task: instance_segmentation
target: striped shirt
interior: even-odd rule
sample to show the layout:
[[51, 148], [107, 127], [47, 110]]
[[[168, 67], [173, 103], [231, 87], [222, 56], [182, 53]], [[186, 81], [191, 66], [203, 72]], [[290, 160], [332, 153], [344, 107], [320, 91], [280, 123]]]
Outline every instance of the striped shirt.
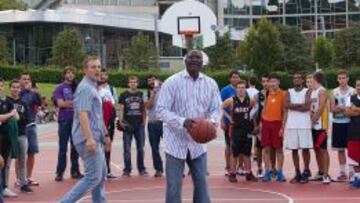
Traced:
[[170, 77], [164, 82], [160, 91], [156, 109], [157, 116], [164, 124], [163, 126], [164, 130], [163, 134], [165, 150], [166, 153], [178, 159], [186, 159], [187, 153], [190, 153], [191, 159], [195, 159], [203, 154], [207, 151], [206, 145], [196, 143], [191, 137], [183, 126], [185, 119], [191, 119], [207, 117], [213, 121], [217, 126], [220, 122], [221, 114], [221, 99], [218, 87], [215, 81], [209, 77], [201, 73], [195, 82], [185, 69], [184, 70]]
[[79, 143], [85, 142], [85, 138], [79, 122], [79, 115], [80, 111], [84, 111], [88, 112], [88, 116], [90, 128], [93, 135], [94, 139], [98, 142], [104, 143], [105, 137], [103, 118], [102, 101], [99, 94], [97, 90], [97, 85], [96, 81], [93, 81], [89, 78], [85, 76], [82, 80], [78, 86], [74, 95], [74, 115], [72, 131], [72, 136], [74, 145], [81, 144]]

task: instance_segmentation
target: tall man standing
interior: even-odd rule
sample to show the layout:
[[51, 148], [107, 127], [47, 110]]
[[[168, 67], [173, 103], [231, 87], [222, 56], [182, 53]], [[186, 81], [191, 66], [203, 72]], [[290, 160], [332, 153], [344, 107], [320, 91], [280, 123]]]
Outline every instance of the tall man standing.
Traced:
[[149, 140], [151, 147], [152, 150], [153, 164], [155, 171], [156, 171], [154, 177], [161, 177], [163, 173], [163, 164], [161, 156], [159, 151], [160, 139], [162, 138], [163, 134], [163, 123], [159, 120], [157, 119], [155, 111], [160, 89], [160, 83], [155, 76], [151, 76], [147, 78], [148, 88], [149, 86], [147, 98], [148, 96], [148, 100], [146, 104], [146, 105], [148, 112], [148, 126]]
[[[230, 138], [229, 134], [230, 122], [226, 117], [223, 117], [221, 123], [221, 127], [224, 131], [225, 145], [225, 160], [226, 164], [225, 169], [225, 175], [228, 176], [230, 171], [231, 150], [230, 147]], [[233, 72], [230, 72], [229, 77], [230, 84], [221, 89], [221, 98], [223, 102], [228, 99], [233, 97], [236, 96], [236, 86], [239, 82], [241, 80], [239, 72], [235, 71], [231, 71]], [[228, 113], [232, 112], [230, 108], [225, 109], [226, 112]]]
[[85, 174], [83, 178], [67, 193], [61, 201], [63, 203], [71, 203], [76, 202], [88, 192], [91, 191], [92, 195], [92, 201], [98, 203], [102, 203], [106, 202], [105, 191], [105, 180], [107, 173], [104, 152], [104, 144], [106, 141], [107, 149], [110, 143], [110, 138], [104, 136], [107, 134], [105, 126], [103, 121], [102, 102], [97, 90], [97, 83], [100, 79], [101, 64], [99, 56], [87, 56], [84, 60], [83, 65], [84, 77], [77, 88], [74, 97], [74, 119], [72, 129], [72, 136], [74, 145], [77, 151], [84, 162]]
[[83, 177], [82, 176], [79, 171], [79, 165], [78, 160], [79, 156], [73, 144], [71, 133], [73, 121], [73, 113], [74, 115], [73, 106], [73, 96], [76, 85], [74, 81], [75, 77], [75, 70], [72, 66], [68, 66], [64, 68], [63, 73], [64, 81], [55, 88], [53, 97], [59, 110], [58, 117], [58, 129], [59, 143], [58, 160], [57, 164], [55, 181], [62, 181], [64, 173], [66, 168], [67, 158], [67, 153], [68, 143], [70, 139], [71, 153], [70, 151], [71, 165], [71, 177], [75, 179]]
[[189, 133], [193, 129], [196, 118], [208, 118], [216, 125], [220, 124], [221, 110], [221, 100], [218, 88], [216, 82], [212, 79], [200, 72], [203, 61], [201, 52], [197, 50], [192, 50], [187, 54], [185, 62], [186, 66], [186, 70], [180, 72], [167, 79], [163, 84], [161, 89], [157, 106], [157, 114], [160, 120], [164, 121], [164, 140], [166, 156], [166, 203], [180, 203], [182, 198], [182, 185], [185, 160], [189, 166], [194, 186], [193, 202], [200, 203], [210, 203], [206, 177], [207, 169], [207, 150], [206, 145], [200, 144], [194, 141]]
[[26, 135], [28, 139], [28, 149], [27, 164], [27, 168], [28, 184], [33, 186], [37, 186], [40, 184], [32, 179], [32, 175], [35, 162], [35, 156], [39, 151], [37, 132], [36, 117], [36, 107], [41, 105], [41, 98], [40, 94], [36, 90], [32, 88], [32, 82], [29, 73], [25, 72], [20, 75], [20, 81], [22, 88], [20, 95], [22, 102], [27, 106], [26, 108], [28, 109], [27, 118], [28, 123], [26, 127]]
[[345, 113], [346, 107], [347, 109], [346, 103], [350, 103], [350, 97], [355, 93], [355, 89], [348, 85], [349, 78], [348, 73], [344, 70], [340, 70], [337, 74], [337, 81], [339, 86], [332, 91], [330, 103], [330, 109], [333, 114], [332, 137], [332, 149], [337, 151], [338, 155], [339, 165], [339, 169], [338, 174], [336, 178], [337, 181], [348, 181], [348, 176], [346, 170], [346, 155], [348, 132], [348, 127], [350, 122], [350, 118]]

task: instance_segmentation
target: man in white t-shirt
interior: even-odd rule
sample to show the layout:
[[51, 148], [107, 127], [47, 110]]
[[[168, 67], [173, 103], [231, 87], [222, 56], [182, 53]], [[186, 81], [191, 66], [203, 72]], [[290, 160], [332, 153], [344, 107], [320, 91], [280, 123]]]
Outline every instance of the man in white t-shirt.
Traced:
[[[332, 149], [338, 152], [338, 159], [340, 167], [337, 175], [336, 180], [341, 181], [346, 181], [348, 178], [346, 171], [346, 156], [345, 151], [347, 147], [348, 128], [349, 122], [350, 124], [350, 119], [345, 113], [346, 108], [350, 106], [350, 97], [355, 93], [355, 89], [348, 85], [349, 78], [347, 71], [343, 70], [339, 70], [337, 74], [337, 81], [339, 86], [332, 91], [331, 96], [330, 105], [330, 109], [333, 114], [332, 137]], [[347, 107], [347, 103], [349, 104]]]
[[[288, 89], [285, 102], [286, 111], [284, 120], [285, 124], [285, 129], [284, 133], [285, 141], [285, 146], [287, 149], [292, 151], [292, 156], [295, 169], [295, 177], [289, 183], [307, 183], [308, 179], [310, 159], [310, 153], [309, 149], [313, 149], [313, 143], [311, 131], [311, 119], [310, 110], [311, 104], [310, 95], [311, 91], [304, 87], [304, 78], [303, 74], [299, 73], [295, 73], [293, 76], [293, 80], [294, 88]], [[301, 173], [300, 168], [298, 150], [302, 150], [304, 165], [304, 173]]]
[[250, 99], [254, 99], [257, 94], [258, 96], [259, 91], [256, 87], [257, 81], [256, 77], [250, 77], [248, 82], [249, 86], [246, 91], [247, 91], [247, 93]]

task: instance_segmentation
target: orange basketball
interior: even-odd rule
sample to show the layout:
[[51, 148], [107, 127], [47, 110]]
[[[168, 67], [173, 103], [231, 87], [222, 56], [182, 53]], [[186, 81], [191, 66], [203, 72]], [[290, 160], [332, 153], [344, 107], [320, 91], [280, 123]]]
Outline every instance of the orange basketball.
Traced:
[[195, 141], [202, 144], [208, 143], [210, 141], [216, 138], [216, 129], [212, 122], [207, 119], [197, 119], [192, 130], [190, 134], [194, 140]]

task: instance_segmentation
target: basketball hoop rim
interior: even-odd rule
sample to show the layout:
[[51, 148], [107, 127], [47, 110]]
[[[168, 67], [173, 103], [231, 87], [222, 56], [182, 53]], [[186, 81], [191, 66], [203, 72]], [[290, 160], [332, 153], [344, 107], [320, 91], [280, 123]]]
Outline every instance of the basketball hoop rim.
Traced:
[[183, 31], [179, 32], [179, 34], [185, 36], [185, 38], [192, 38], [195, 34], [199, 34], [198, 33], [197, 31], [192, 31], [188, 30], [190, 31]]

